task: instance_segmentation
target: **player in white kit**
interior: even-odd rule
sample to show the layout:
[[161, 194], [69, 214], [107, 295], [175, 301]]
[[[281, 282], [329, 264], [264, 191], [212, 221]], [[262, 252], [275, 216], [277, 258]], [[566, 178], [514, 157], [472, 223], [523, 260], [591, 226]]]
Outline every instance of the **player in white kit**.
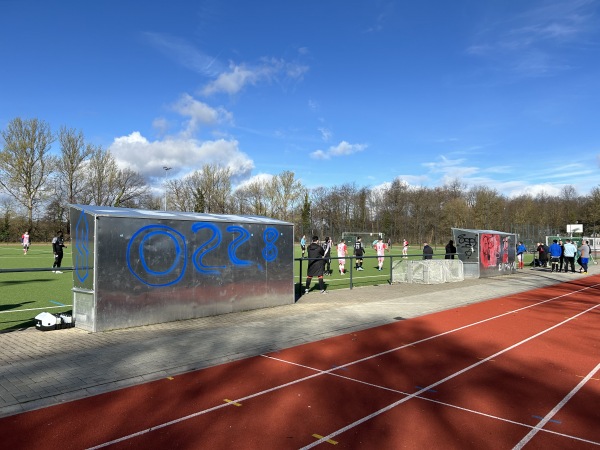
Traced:
[[385, 252], [388, 248], [386, 244], [384, 243], [382, 238], [380, 238], [377, 242], [374, 247], [376, 251], [378, 258], [378, 270], [381, 271], [383, 267]]
[[344, 275], [345, 271], [345, 257], [347, 254], [347, 246], [344, 239], [343, 238], [337, 246], [337, 254], [339, 258], [338, 261], [340, 274]]

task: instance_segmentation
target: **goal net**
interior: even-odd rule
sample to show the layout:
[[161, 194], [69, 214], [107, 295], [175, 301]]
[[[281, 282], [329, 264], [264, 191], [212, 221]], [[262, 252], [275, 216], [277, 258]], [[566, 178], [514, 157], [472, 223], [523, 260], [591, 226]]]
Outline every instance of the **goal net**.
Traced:
[[365, 248], [368, 249], [372, 247], [374, 242], [380, 238], [380, 237], [385, 240], [385, 234], [378, 232], [358, 232], [351, 231], [347, 232], [342, 232], [342, 239], [344, 239], [346, 243], [349, 248], [353, 247], [358, 237], [360, 237]]

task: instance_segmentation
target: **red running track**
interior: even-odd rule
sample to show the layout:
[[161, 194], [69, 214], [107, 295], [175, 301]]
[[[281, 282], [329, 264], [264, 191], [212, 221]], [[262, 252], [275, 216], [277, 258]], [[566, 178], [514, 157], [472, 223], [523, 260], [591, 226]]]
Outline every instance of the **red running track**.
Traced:
[[256, 449], [342, 448], [346, 449], [429, 448], [460, 449], [600, 449], [600, 277], [586, 277], [573, 281], [345, 335], [88, 398], [0, 419], [0, 441], [4, 448], [67, 449], [101, 448], [120, 449], [224, 449], [233, 448]]

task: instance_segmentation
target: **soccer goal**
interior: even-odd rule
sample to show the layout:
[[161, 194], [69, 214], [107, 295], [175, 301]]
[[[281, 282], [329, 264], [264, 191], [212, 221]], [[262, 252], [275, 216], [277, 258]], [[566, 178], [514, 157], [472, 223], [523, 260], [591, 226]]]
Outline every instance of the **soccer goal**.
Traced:
[[344, 239], [346, 243], [349, 248], [353, 247], [358, 237], [360, 237], [365, 248], [371, 248], [374, 244], [379, 238], [385, 239], [385, 234], [380, 232], [362, 232], [350, 231], [346, 231], [342, 233], [342, 239]]

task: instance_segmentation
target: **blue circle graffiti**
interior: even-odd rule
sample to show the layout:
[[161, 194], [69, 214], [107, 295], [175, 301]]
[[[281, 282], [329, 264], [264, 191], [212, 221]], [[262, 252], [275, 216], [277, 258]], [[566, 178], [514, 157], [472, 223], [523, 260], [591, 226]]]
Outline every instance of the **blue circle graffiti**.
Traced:
[[[166, 275], [172, 272], [175, 268], [177, 264], [177, 260], [179, 259], [181, 252], [180, 246], [174, 237], [170, 234], [164, 231], [155, 231], [147, 234], [142, 238], [139, 247], [139, 253], [140, 261], [145, 271], [150, 274], [159, 276]], [[163, 235], [168, 237], [173, 241], [176, 253], [176, 257], [173, 263], [170, 267], [163, 271], [156, 271], [151, 269], [146, 260], [144, 246], [146, 241], [158, 235]]]
[[[143, 283], [152, 286], [168, 286], [179, 282], [184, 275], [187, 263], [186, 250], [186, 241], [184, 236], [173, 228], [163, 225], [148, 225], [140, 229], [131, 237], [127, 249], [127, 264], [131, 273]], [[174, 249], [173, 261], [165, 270], [159, 271], [152, 269], [148, 264], [172, 254]]]

